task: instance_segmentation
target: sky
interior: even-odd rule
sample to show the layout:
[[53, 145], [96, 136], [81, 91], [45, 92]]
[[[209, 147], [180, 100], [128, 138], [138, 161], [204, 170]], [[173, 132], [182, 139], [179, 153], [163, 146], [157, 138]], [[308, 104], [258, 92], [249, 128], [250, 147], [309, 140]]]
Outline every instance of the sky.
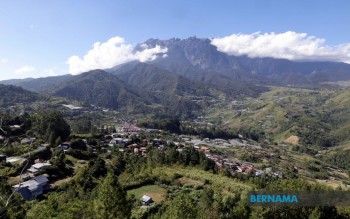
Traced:
[[40, 0], [0, 0], [0, 80], [18, 78], [53, 76], [70, 73], [75, 74], [94, 68], [110, 66], [132, 60], [148, 61], [166, 55], [166, 48], [147, 48], [141, 53], [135, 54], [134, 47], [150, 38], [166, 39], [175, 37], [180, 38], [186, 38], [194, 36], [212, 39], [212, 44], [217, 46], [218, 50], [231, 55], [240, 55], [244, 54], [253, 57], [260, 57], [269, 56], [294, 60], [324, 60], [350, 62], [350, 15], [349, 11], [350, 1], [346, 0], [211, 0], [178, 0], [174, 1], [158, 0], [52, 0], [48, 1]]

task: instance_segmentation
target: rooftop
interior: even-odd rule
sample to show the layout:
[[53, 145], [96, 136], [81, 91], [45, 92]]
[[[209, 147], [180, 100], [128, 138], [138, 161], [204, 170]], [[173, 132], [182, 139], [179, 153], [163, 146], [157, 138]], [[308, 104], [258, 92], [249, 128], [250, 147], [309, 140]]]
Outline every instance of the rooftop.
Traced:
[[33, 164], [32, 167], [38, 169], [39, 169], [45, 166], [51, 166], [51, 164], [49, 163], [35, 163], [37, 164]]
[[34, 179], [37, 183], [42, 184], [47, 183], [49, 180], [44, 175], [41, 175], [34, 177]]
[[146, 195], [143, 195], [141, 199], [143, 202], [148, 202], [152, 201], [152, 198]]

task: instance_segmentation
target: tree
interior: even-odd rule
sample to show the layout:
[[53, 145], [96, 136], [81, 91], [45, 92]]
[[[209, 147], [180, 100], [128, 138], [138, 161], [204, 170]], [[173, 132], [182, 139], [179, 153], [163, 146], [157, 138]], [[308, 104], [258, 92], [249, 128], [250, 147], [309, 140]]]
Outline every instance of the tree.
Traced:
[[49, 142], [50, 146], [56, 146], [55, 143], [56, 136], [54, 132], [50, 132], [50, 129], [48, 129], [47, 134], [49, 136], [48, 139], [45, 139]]
[[90, 169], [85, 167], [78, 172], [75, 177], [75, 184], [77, 184], [77, 188], [81, 188], [83, 194], [90, 192], [96, 187], [96, 182], [94, 182], [94, 180], [90, 171]]
[[71, 143], [70, 147], [73, 149], [82, 150], [87, 150], [87, 147], [84, 141], [80, 139], [74, 139]]
[[65, 169], [65, 155], [62, 151], [58, 149], [59, 150], [55, 150], [52, 158], [51, 161], [50, 161], [53, 166], [55, 166], [60, 169]]
[[112, 161], [112, 169], [114, 169], [115, 175], [119, 176], [125, 169], [126, 165], [126, 161], [123, 159], [122, 155], [118, 154], [116, 155], [115, 155]]
[[93, 126], [92, 125], [90, 118], [84, 118], [79, 120], [73, 121], [71, 121], [72, 131], [73, 129], [75, 133], [90, 133], [92, 129]]
[[177, 195], [166, 208], [166, 212], [160, 217], [164, 218], [181, 219], [186, 218], [197, 218], [197, 207], [198, 207], [196, 202], [190, 194], [186, 193], [182, 193], [178, 195]]
[[66, 121], [64, 120], [63, 116], [60, 112], [54, 111], [52, 112], [47, 112], [43, 114], [39, 117], [39, 123], [37, 127], [37, 130], [40, 135], [43, 136], [44, 140], [48, 141], [51, 145], [55, 144], [56, 139], [60, 137], [62, 141], [65, 141], [66, 139], [70, 134], [70, 127]]
[[215, 200], [214, 199], [214, 194], [213, 190], [209, 189], [204, 189], [199, 199], [197, 210], [197, 217], [200, 218], [217, 218], [218, 216], [217, 208], [216, 210], [213, 205]]
[[99, 157], [98, 158], [89, 162], [88, 167], [91, 173], [91, 175], [97, 178], [102, 177], [100, 176], [105, 176], [107, 173], [106, 164], [105, 166], [105, 161]]
[[121, 186], [118, 181], [117, 176], [110, 172], [100, 185], [97, 188], [97, 192], [96, 199], [93, 201], [94, 211], [96, 214], [96, 218], [113, 219], [119, 219], [130, 218], [131, 214], [131, 210], [132, 206], [126, 196], [126, 192]]

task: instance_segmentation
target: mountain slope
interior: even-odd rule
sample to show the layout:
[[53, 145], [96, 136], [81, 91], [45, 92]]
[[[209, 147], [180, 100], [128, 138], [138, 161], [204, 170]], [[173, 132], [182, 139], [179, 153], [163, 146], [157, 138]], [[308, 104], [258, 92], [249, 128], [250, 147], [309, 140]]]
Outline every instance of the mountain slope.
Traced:
[[350, 65], [345, 63], [329, 62], [295, 62], [287, 60], [282, 59], [264, 58], [249, 58], [245, 56], [238, 57], [240, 62], [246, 69], [248, 68], [253, 73], [269, 79], [276, 83], [277, 82], [288, 84], [319, 83], [317, 82], [333, 81], [350, 80]]
[[132, 86], [137, 86], [148, 91], [152, 93], [160, 93], [168, 95], [177, 95], [181, 96], [190, 95], [202, 95], [210, 96], [209, 86], [201, 83], [190, 81], [190, 80], [176, 74], [171, 73], [167, 71], [151, 65], [143, 63], [135, 63], [137, 64], [125, 65], [115, 70], [110, 70], [109, 72], [115, 75], [124, 81], [128, 84]]
[[21, 79], [17, 79], [0, 81], [1, 84], [8, 84], [19, 86], [31, 91], [40, 92], [47, 92], [51, 90], [52, 90], [52, 88], [65, 81], [67, 81], [73, 77], [72, 75], [67, 74], [65, 75], [58, 76], [54, 76], [39, 78], [35, 79], [33, 78]]
[[208, 105], [208, 101], [215, 100], [218, 96], [220, 94], [224, 95], [224, 93], [217, 90], [206, 84], [192, 81], [179, 75], [172, 73], [149, 64], [141, 63], [130, 63], [120, 66], [118, 66], [112, 69], [108, 70], [110, 73], [115, 75], [132, 87], [136, 87], [143, 91], [145, 91], [153, 97], [154, 102], [160, 104], [165, 107], [165, 110], [169, 113], [175, 116], [188, 115], [193, 115], [202, 111], [202, 109]]
[[[176, 90], [178, 95], [185, 94], [186, 93], [192, 95], [209, 95], [209, 89], [219, 91], [230, 97], [235, 98], [241, 96], [256, 96], [268, 90], [266, 87], [261, 86], [257, 86], [253, 84], [238, 80], [233, 80], [226, 76], [213, 72], [204, 72], [193, 67], [186, 69], [187, 74], [172, 72], [155, 63], [146, 63], [132, 62], [121, 65], [108, 70], [107, 71], [115, 75], [119, 75], [123, 80], [132, 85], [145, 86], [144, 88], [151, 90], [156, 90], [160, 88], [157, 86], [162, 86], [168, 90], [172, 87]], [[186, 91], [179, 92], [179, 89], [185, 89]]]
[[37, 101], [41, 99], [42, 97], [36, 93], [29, 91], [23, 89], [23, 88], [11, 85], [4, 85], [0, 84], [0, 106], [3, 107], [9, 106], [14, 104], [23, 103], [29, 103]]
[[92, 104], [97, 105], [103, 107], [117, 109], [124, 109], [131, 106], [135, 107], [143, 103], [142, 99], [135, 91], [131, 89], [122, 81], [116, 77], [102, 70], [93, 70], [73, 77], [68, 81], [64, 82], [59, 85], [53, 90], [51, 92], [52, 95], [64, 97], [85, 102], [87, 104]]

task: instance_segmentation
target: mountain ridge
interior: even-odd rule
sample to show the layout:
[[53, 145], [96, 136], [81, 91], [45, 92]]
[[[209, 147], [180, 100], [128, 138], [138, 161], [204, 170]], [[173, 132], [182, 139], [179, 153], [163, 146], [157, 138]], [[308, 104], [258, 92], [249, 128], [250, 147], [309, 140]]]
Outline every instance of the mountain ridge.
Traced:
[[6, 85], [0, 84], [0, 94], [1, 92], [0, 99], [0, 106], [2, 107], [6, 107], [11, 105], [14, 103], [30, 103], [44, 98], [37, 93], [26, 90], [21, 87], [12, 85]]
[[59, 96], [81, 101], [87, 104], [95, 104], [99, 106], [108, 108], [117, 109], [121, 109], [124, 105], [128, 105], [130, 101], [131, 102], [136, 105], [139, 102], [143, 102], [138, 94], [133, 90], [128, 88], [128, 86], [121, 80], [106, 72], [102, 70], [93, 70], [72, 77], [69, 81], [61, 83], [54, 88], [50, 93], [55, 96]]
[[157, 45], [168, 48], [167, 56], [159, 58], [145, 63], [134, 61], [103, 70], [98, 69], [76, 75], [65, 75], [35, 79], [31, 78], [1, 81], [0, 83], [13, 84], [32, 91], [64, 97], [107, 108], [118, 110], [145, 112], [151, 111], [180, 116], [184, 114], [194, 116], [195, 112], [199, 113], [220, 98], [220, 100], [229, 101], [239, 98], [250, 97], [257, 97], [262, 93], [269, 90], [265, 85], [287, 86], [314, 85], [327, 81], [350, 80], [350, 65], [345, 63], [327, 62], [295, 62], [283, 59], [265, 58], [250, 58], [246, 56], [230, 56], [217, 50], [210, 40], [192, 37], [187, 39], [175, 39], [165, 40], [151, 39], [135, 47], [135, 51], [144, 49], [145, 47], [153, 47]]
[[[146, 62], [169, 72], [180, 75], [194, 81], [199, 81], [216, 85], [225, 83], [229, 86], [234, 86], [240, 83], [247, 83], [271, 85], [283, 85], [317, 84], [322, 82], [335, 81], [350, 80], [350, 65], [342, 62], [318, 61], [292, 61], [285, 59], [267, 58], [251, 58], [247, 56], [234, 56], [218, 51], [217, 47], [211, 44], [210, 39], [192, 37], [185, 39], [172, 38], [168, 40], [150, 39], [136, 46], [134, 51], [139, 51], [147, 47], [151, 48], [157, 45], [168, 48], [167, 56], [158, 58], [152, 61]], [[25, 79], [11, 80], [0, 81], [0, 83], [18, 85], [26, 89], [34, 91], [47, 91], [59, 83], [70, 79], [73, 75], [66, 75], [33, 79], [29, 78]]]
[[[316, 61], [291, 61], [286, 59], [264, 58], [250, 58], [247, 56], [234, 56], [218, 51], [216, 47], [210, 43], [210, 39], [203, 39], [193, 37], [182, 40], [178, 39], [163, 40], [151, 39], [146, 41], [141, 45], [146, 45], [150, 47], [158, 45], [168, 48], [167, 57], [158, 59], [151, 62], [160, 67], [189, 78], [194, 77], [190, 72], [201, 71], [203, 77], [207, 77], [209, 71], [218, 75], [229, 77], [233, 80], [239, 80], [247, 82], [260, 83], [266, 83], [274, 85], [299, 84], [314, 84], [327, 81], [350, 80], [350, 65], [342, 62]], [[140, 49], [138, 46], [136, 49]]]

